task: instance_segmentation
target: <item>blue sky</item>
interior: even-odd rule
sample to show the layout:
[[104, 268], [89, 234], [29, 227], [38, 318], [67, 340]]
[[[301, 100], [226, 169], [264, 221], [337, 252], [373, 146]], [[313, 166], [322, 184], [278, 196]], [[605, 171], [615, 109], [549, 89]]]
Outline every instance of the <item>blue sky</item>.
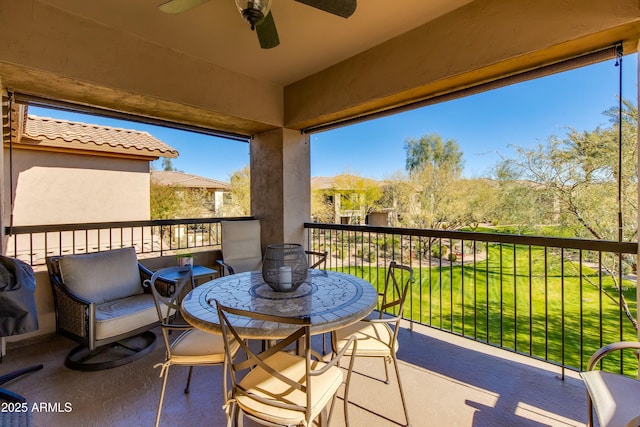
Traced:
[[[598, 64], [464, 98], [346, 127], [311, 135], [311, 176], [332, 176], [346, 171], [375, 179], [384, 179], [405, 168], [404, 144], [407, 139], [433, 133], [440, 134], [445, 140], [452, 139], [458, 143], [463, 154], [465, 176], [474, 177], [487, 176], [502, 156], [514, 156], [510, 145], [529, 146], [544, 142], [551, 135], [563, 136], [569, 126], [581, 130], [593, 130], [599, 125], [608, 125], [608, 119], [601, 113], [617, 104], [619, 70], [611, 59]], [[185, 172], [220, 180], [228, 181], [232, 173], [249, 164], [249, 145], [245, 143], [160, 127], [31, 107], [29, 113], [43, 116], [115, 126], [146, 131], [179, 151], [180, 157], [172, 160], [174, 167]], [[635, 101], [637, 97], [637, 54], [623, 57], [623, 98]], [[154, 164], [160, 169], [160, 161]]]
[[[311, 146], [312, 175], [335, 175], [343, 172], [345, 168], [363, 176], [380, 179], [388, 178], [393, 172], [404, 169], [406, 154], [403, 146], [408, 138], [417, 138], [430, 133], [440, 134], [445, 140], [452, 139], [458, 143], [463, 154], [466, 177], [486, 176], [502, 156], [511, 157], [515, 155], [510, 145], [530, 146], [545, 142], [550, 135], [563, 136], [569, 126], [579, 130], [593, 130], [599, 125], [608, 125], [608, 118], [601, 113], [618, 104], [618, 71], [614, 59], [590, 66], [448, 102], [364, 123], [313, 135]], [[635, 101], [637, 97], [637, 54], [623, 57], [623, 98]]]

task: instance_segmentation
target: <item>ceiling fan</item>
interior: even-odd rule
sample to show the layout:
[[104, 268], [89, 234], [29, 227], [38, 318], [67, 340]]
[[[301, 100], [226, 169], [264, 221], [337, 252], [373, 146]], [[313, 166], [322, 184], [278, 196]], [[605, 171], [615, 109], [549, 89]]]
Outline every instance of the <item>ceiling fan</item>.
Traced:
[[[279, 45], [279, 38], [271, 10], [271, 6], [272, 0], [234, 0], [237, 6], [244, 19], [249, 22], [251, 29], [256, 31], [261, 48], [265, 49], [269, 49]], [[293, 0], [320, 10], [345, 18], [347, 18], [353, 14], [357, 5], [357, 0]], [[158, 6], [160, 10], [166, 13], [175, 14], [181, 13], [205, 3], [210, 0], [170, 0]]]

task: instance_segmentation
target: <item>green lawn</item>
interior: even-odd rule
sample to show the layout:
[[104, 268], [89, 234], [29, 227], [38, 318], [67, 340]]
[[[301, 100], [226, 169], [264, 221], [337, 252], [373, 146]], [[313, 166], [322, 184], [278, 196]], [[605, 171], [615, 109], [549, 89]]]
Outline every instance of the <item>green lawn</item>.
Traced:
[[[486, 248], [487, 258], [475, 263], [442, 267], [414, 268], [416, 279], [405, 308], [405, 316], [421, 323], [581, 370], [585, 368], [590, 355], [603, 344], [623, 339], [637, 340], [636, 331], [617, 305], [617, 292], [612, 278], [583, 263], [581, 272], [575, 253], [565, 252], [564, 262], [559, 253], [525, 246], [491, 244]], [[369, 280], [381, 291], [384, 283], [384, 268], [362, 266], [343, 270]], [[635, 282], [624, 281], [622, 291], [633, 316], [637, 317]], [[625, 374], [636, 375], [637, 361], [631, 352], [627, 352], [623, 361]], [[606, 358], [605, 369], [616, 371], [621, 364], [616, 354]], [[614, 302], [598, 289], [599, 284], [616, 298]], [[623, 336], [619, 335], [622, 324]], [[583, 261], [589, 255], [583, 254]]]

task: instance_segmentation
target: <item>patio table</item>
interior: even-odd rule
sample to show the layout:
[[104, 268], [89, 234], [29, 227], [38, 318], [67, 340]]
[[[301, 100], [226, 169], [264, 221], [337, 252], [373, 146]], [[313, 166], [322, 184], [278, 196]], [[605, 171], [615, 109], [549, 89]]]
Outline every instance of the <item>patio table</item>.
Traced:
[[[322, 334], [352, 324], [365, 317], [377, 306], [377, 292], [371, 284], [360, 278], [343, 273], [313, 269], [309, 271], [308, 277], [299, 288], [291, 292], [274, 292], [263, 279], [260, 271], [240, 273], [223, 277], [204, 283], [188, 293], [182, 302], [182, 313], [185, 320], [197, 328], [214, 333], [220, 333], [220, 324], [217, 313], [216, 300], [230, 307], [272, 315], [311, 318], [311, 334]], [[234, 316], [230, 316], [229, 320], [243, 338], [264, 340], [284, 338], [296, 330], [296, 325], [288, 325]]]
[[[192, 275], [195, 281], [202, 279], [212, 279], [219, 273], [215, 270], [204, 266], [198, 265], [192, 265]], [[176, 272], [171, 272], [160, 275], [161, 279], [165, 281], [172, 282], [175, 284], [180, 277], [180, 274]]]

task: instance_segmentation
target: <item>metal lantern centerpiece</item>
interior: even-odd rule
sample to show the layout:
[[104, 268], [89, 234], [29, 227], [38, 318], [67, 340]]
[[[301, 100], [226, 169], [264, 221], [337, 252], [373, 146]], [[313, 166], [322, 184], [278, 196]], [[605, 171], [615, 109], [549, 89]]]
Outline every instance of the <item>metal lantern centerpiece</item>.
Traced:
[[262, 269], [262, 275], [264, 280], [274, 291], [283, 292], [290, 292], [295, 290], [306, 280], [308, 272], [308, 259], [301, 244], [284, 243], [282, 244], [272, 244], [267, 246], [263, 260]]

